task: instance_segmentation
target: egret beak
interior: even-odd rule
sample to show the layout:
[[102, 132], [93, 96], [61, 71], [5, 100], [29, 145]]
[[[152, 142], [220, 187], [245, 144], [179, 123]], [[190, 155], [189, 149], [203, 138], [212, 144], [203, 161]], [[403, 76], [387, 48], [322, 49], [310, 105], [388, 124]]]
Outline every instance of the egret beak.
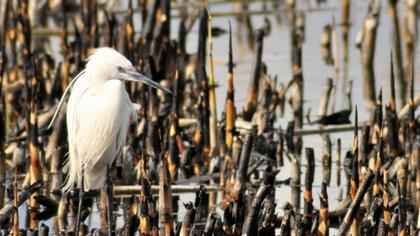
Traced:
[[170, 94], [174, 94], [172, 92], [158, 83], [135, 71], [129, 70], [119, 67], [118, 70], [123, 73], [129, 76], [126, 77], [125, 80], [137, 82], [141, 82], [154, 88], [159, 89], [166, 92]]

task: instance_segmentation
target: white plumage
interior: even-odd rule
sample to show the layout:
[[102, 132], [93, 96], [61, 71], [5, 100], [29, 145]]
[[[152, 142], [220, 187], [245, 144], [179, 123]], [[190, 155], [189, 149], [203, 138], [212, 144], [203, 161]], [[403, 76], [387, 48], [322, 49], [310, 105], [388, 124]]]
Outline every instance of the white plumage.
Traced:
[[137, 115], [136, 111], [140, 106], [131, 102], [125, 89], [124, 80], [128, 81], [141, 82], [171, 94], [169, 90], [150, 79], [136, 72], [129, 60], [112, 48], [95, 49], [94, 54], [87, 59], [86, 69], [82, 71], [72, 80], [61, 99], [49, 127], [53, 124], [63, 101], [71, 86], [73, 87], [67, 106], [67, 121], [69, 148], [69, 155], [68, 164], [69, 168], [67, 180], [63, 188], [64, 193], [70, 191], [74, 184], [81, 184], [82, 174], [84, 178], [84, 190], [96, 189], [102, 187], [105, 183], [107, 166], [111, 164], [120, 153], [124, 145], [130, 121], [136, 119]]
[[[97, 189], [105, 185], [105, 181], [107, 177], [107, 168], [121, 152], [124, 145], [130, 121], [136, 119], [136, 109], [140, 106], [132, 103], [125, 89], [124, 80], [130, 81], [141, 82], [169, 93], [171, 92], [159, 84], [136, 72], [128, 59], [113, 49], [109, 48], [100, 48], [95, 50], [93, 55], [88, 58], [85, 70], [81, 72], [72, 80], [61, 99], [51, 122], [50, 127], [54, 121], [65, 97], [71, 86], [73, 87], [67, 106], [67, 121], [69, 148], [68, 176], [63, 189], [64, 193], [68, 193], [76, 183], [84, 186], [79, 193], [80, 200], [78, 205], [76, 232], [79, 232], [83, 192], [92, 189]], [[108, 196], [108, 224], [111, 224], [112, 214], [112, 197]]]
[[100, 188], [104, 185], [106, 177], [106, 169], [115, 159], [122, 149], [125, 142], [127, 131], [131, 120], [136, 119], [136, 112], [134, 104], [131, 102], [127, 93], [123, 81], [127, 76], [118, 69], [122, 69], [133, 71], [132, 63], [122, 55], [113, 49], [109, 48], [101, 48], [95, 50], [94, 54], [89, 57], [85, 70], [80, 73], [77, 79], [74, 83], [67, 107], [67, 119], [69, 150], [69, 171], [67, 181], [64, 187], [64, 191], [69, 191], [72, 187], [74, 183], [81, 183], [82, 168], [84, 176], [84, 189], [87, 190]]

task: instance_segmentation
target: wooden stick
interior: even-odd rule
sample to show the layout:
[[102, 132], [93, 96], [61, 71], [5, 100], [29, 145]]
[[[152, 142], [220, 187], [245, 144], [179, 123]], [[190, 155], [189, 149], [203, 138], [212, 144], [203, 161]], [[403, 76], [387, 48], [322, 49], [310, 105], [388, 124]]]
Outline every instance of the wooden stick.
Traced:
[[232, 192], [232, 195], [234, 199], [238, 199], [242, 191], [244, 191], [249, 163], [251, 151], [256, 135], [256, 127], [254, 127], [250, 134], [248, 134], [244, 143], [239, 162], [239, 166], [236, 174], [235, 181]]
[[396, 68], [397, 81], [398, 81], [400, 89], [400, 101], [399, 106], [401, 109], [405, 103], [406, 105], [406, 95], [407, 85], [406, 80], [404, 76], [403, 62], [401, 46], [401, 40], [399, 20], [398, 13], [397, 4], [398, 0], [388, 0], [388, 7], [389, 17], [391, 18], [392, 26], [392, 33], [391, 33], [393, 41], [393, 51], [395, 52]]
[[296, 212], [299, 212], [300, 206], [300, 163], [298, 159], [294, 156], [293, 155], [291, 162], [291, 185], [290, 183], [291, 189], [291, 201], [292, 205]]
[[[303, 128], [303, 95], [304, 79], [302, 73], [302, 50], [301, 46], [297, 46], [297, 47], [293, 49], [295, 53], [294, 61], [292, 70], [294, 75], [296, 78], [295, 82], [292, 88], [292, 92], [291, 103], [293, 111], [293, 118], [295, 128]], [[296, 154], [300, 154], [302, 146], [302, 139], [299, 137], [294, 137], [294, 145]], [[296, 36], [297, 38], [300, 36]], [[299, 39], [294, 39], [297, 40]]]
[[409, 76], [411, 67], [414, 63], [415, 55], [415, 47], [417, 35], [417, 29], [418, 25], [417, 20], [417, 12], [418, 2], [410, 0], [404, 0], [405, 11], [403, 12], [405, 13], [403, 21], [403, 38], [406, 50], [404, 62], [405, 62], [404, 67], [405, 73], [404, 71], [405, 79], [408, 85], [409, 83]]
[[330, 183], [331, 175], [332, 153], [331, 142], [329, 134], [328, 135], [327, 133], [322, 135], [323, 141], [323, 146], [322, 150], [323, 150], [322, 158], [323, 174], [323, 183], [325, 182], [329, 187]]
[[318, 112], [318, 116], [319, 118], [324, 117], [327, 113], [328, 106], [331, 93], [333, 85], [333, 82], [331, 78], [328, 78], [325, 83], [323, 89], [323, 93], [321, 98], [319, 107]]
[[320, 202], [320, 206], [319, 215], [321, 219], [320, 218], [320, 223], [318, 226], [317, 236], [328, 236], [329, 234], [329, 219], [328, 202], [327, 185], [323, 181], [321, 188], [321, 192], [319, 196]]
[[390, 217], [391, 215], [389, 205], [390, 200], [391, 200], [389, 191], [388, 186], [388, 170], [384, 170], [383, 175], [383, 203], [384, 209], [383, 213], [384, 225], [384, 235], [388, 235], [388, 231], [390, 227], [390, 222], [391, 218]]
[[[415, 172], [416, 178], [415, 180], [416, 184], [416, 194], [412, 197], [416, 200], [417, 206], [418, 207], [420, 207], [420, 165], [417, 161], [416, 169], [412, 171]], [[420, 157], [420, 146], [418, 145], [414, 147], [412, 151], [412, 159], [418, 161]]]
[[[353, 227], [352, 223], [355, 219], [358, 209], [359, 210], [360, 206], [365, 194], [370, 186], [374, 176], [372, 172], [373, 171], [367, 170], [367, 173], [364, 179], [366, 179], [365, 180], [358, 189], [353, 201], [352, 202], [344, 218], [343, 222], [340, 227], [337, 236], [340, 236], [347, 235], [348, 230], [350, 229], [350, 225]], [[358, 235], [356, 230], [356, 234], [351, 233], [353, 236]]]
[[166, 161], [163, 157], [161, 160], [160, 174], [159, 181], [159, 235], [164, 235], [168, 236], [171, 235], [172, 229], [172, 190], [170, 182], [170, 179], [167, 167]]
[[382, 87], [379, 92], [378, 98], [376, 102], [376, 106], [375, 108], [373, 130], [372, 138], [372, 142], [373, 144], [377, 144], [380, 136], [380, 134], [382, 131], [383, 118], [382, 95]]
[[378, 149], [376, 159], [375, 173], [374, 184], [372, 192], [372, 195], [375, 197], [379, 195], [380, 193], [380, 171], [382, 166], [383, 160], [383, 147], [384, 147], [383, 143], [384, 141], [382, 136], [382, 132], [381, 131], [381, 136], [378, 143]]
[[406, 225], [407, 213], [405, 200], [407, 196], [407, 182], [408, 178], [407, 173], [408, 165], [407, 160], [404, 158], [399, 161], [398, 166], [397, 176], [398, 198], [398, 210], [399, 208], [398, 215], [398, 235], [403, 236], [407, 235], [406, 229]]
[[341, 140], [339, 137], [337, 140], [337, 144], [336, 161], [336, 180], [337, 186], [340, 186], [341, 182]]
[[296, 43], [295, 43], [296, 23], [296, 5], [295, 0], [290, 0], [285, 2], [286, 3], [287, 11], [287, 18], [288, 22], [289, 30], [290, 37], [291, 53], [290, 57], [292, 66], [295, 60], [295, 52], [293, 51], [295, 47]]
[[391, 107], [386, 106], [385, 109], [386, 118], [388, 130], [388, 137], [387, 139], [391, 157], [395, 157], [399, 154], [400, 150], [400, 146], [398, 138], [398, 119], [396, 116], [395, 111], [393, 112], [391, 108]]
[[364, 95], [366, 107], [370, 110], [373, 106], [375, 102], [376, 95], [375, 94], [375, 81], [374, 62], [376, 38], [376, 34], [379, 23], [378, 16], [376, 16], [371, 13], [370, 12], [364, 22], [364, 35], [361, 54], [362, 58], [363, 73], [364, 83]]
[[338, 51], [337, 34], [336, 27], [335, 18], [333, 15], [332, 24], [332, 42], [333, 60], [334, 64], [335, 74], [333, 82], [332, 91], [331, 90], [332, 96], [332, 100], [331, 104], [332, 106], [332, 110], [333, 114], [335, 112], [336, 94], [336, 88], [338, 87], [339, 69], [339, 60]]
[[263, 182], [258, 189], [253, 200], [245, 218], [244, 225], [243, 223], [242, 235], [256, 235], [257, 231], [257, 228], [255, 222], [258, 216], [262, 202], [267, 195], [273, 187], [274, 180], [277, 173], [273, 172], [275, 173], [267, 173], [265, 174]]
[[[101, 188], [100, 191], [99, 201], [100, 207], [100, 230], [102, 235], [107, 235], [108, 230], [107, 217], [107, 193], [105, 187]], [[111, 226], [109, 226], [109, 231], [111, 228]], [[75, 220], [75, 217], [74, 218]]]
[[223, 187], [225, 187], [232, 173], [234, 165], [233, 158], [233, 150], [234, 136], [236, 131], [235, 129], [236, 111], [234, 103], [235, 99], [234, 94], [233, 66], [233, 58], [232, 39], [232, 35], [231, 24], [229, 20], [229, 60], [228, 64], [227, 85], [227, 92], [225, 105], [226, 123], [225, 133], [226, 153], [224, 157], [223, 169], [227, 171], [222, 171], [222, 175], [220, 179], [221, 185]]
[[189, 236], [190, 234], [190, 232], [193, 226], [195, 214], [196, 209], [195, 209], [194, 205], [190, 202], [185, 204], [184, 205], [186, 209], [186, 213], [185, 213], [184, 217], [180, 231], [180, 236]]
[[261, 30], [257, 30], [255, 37], [257, 46], [256, 53], [254, 58], [254, 62], [253, 71], [250, 81], [246, 100], [245, 104], [243, 108], [243, 117], [245, 121], [251, 121], [253, 114], [255, 113], [257, 102], [259, 87], [259, 83], [261, 75], [262, 56], [263, 50], [263, 44], [264, 32]]
[[396, 112], [396, 104], [395, 87], [395, 76], [394, 71], [393, 54], [391, 50], [390, 63], [390, 97], [389, 106], [391, 110]]
[[4, 118], [5, 118], [3, 111], [0, 111], [0, 210], [4, 205], [5, 197], [5, 193], [6, 173], [6, 156], [4, 150], [5, 150], [6, 132], [5, 126], [5, 122]]
[[274, 191], [270, 191], [268, 195], [266, 196], [261, 205], [260, 215], [259, 219], [258, 228], [258, 234], [261, 235], [273, 235], [275, 232], [275, 224], [273, 224], [273, 223], [275, 216], [275, 197], [274, 199], [275, 194]]
[[229, 149], [227, 150], [232, 149], [234, 133], [235, 131], [235, 121], [236, 115], [234, 101], [235, 101], [234, 92], [233, 69], [233, 57], [232, 42], [232, 38], [231, 25], [229, 20], [229, 61], [228, 65], [227, 86], [227, 92], [225, 110], [226, 108], [226, 141], [225, 141], [228, 148]]
[[13, 195], [14, 198], [13, 203], [13, 236], [18, 236], [19, 234], [19, 214], [18, 210], [19, 206], [19, 198], [17, 178], [17, 170], [15, 170], [15, 180], [13, 184], [14, 188]]
[[398, 113], [398, 119], [401, 119], [406, 116], [409, 115], [410, 111], [410, 107], [412, 107], [412, 110], [415, 111], [420, 104], [420, 95], [416, 95], [413, 100], [412, 105], [408, 104], [405, 105]]
[[210, 71], [210, 75], [208, 79], [209, 89], [209, 101], [210, 115], [209, 119], [210, 131], [210, 151], [211, 155], [219, 155], [219, 147], [217, 129], [217, 110], [215, 88], [214, 68], [213, 57], [213, 50], [212, 27], [212, 20], [210, 12], [208, 14], [208, 31], [209, 57]]
[[361, 154], [360, 158], [361, 162], [361, 166], [367, 167], [368, 165], [368, 160], [369, 150], [368, 150], [370, 143], [369, 138], [370, 140], [370, 126], [366, 125], [362, 128], [362, 136], [360, 146], [360, 154]]
[[62, 196], [61, 196], [59, 204], [58, 212], [57, 212], [58, 230], [60, 232], [64, 231], [66, 229], [67, 221], [67, 211], [68, 213], [67, 205], [67, 201], [66, 197]]
[[324, 60], [327, 65], [332, 65], [334, 62], [332, 57], [331, 46], [331, 34], [332, 28], [330, 24], [326, 24], [328, 25], [325, 25], [322, 33], [320, 41], [321, 47], [321, 53]]
[[178, 141], [177, 140], [179, 136], [178, 132], [179, 126], [178, 121], [179, 113], [178, 115], [179, 93], [180, 80], [179, 75], [179, 68], [177, 68], [175, 72], [174, 90], [174, 94], [172, 102], [172, 111], [170, 117], [169, 139], [168, 148], [168, 158], [167, 156], [168, 164], [168, 169], [171, 181], [172, 182], [176, 181], [178, 177], [177, 169], [178, 169], [177, 163], [179, 163], [179, 157], [178, 157], [180, 149], [178, 145]]
[[278, 167], [280, 167], [284, 166], [284, 137], [281, 133], [279, 136], [278, 144], [277, 142], [276, 155], [276, 162]]
[[207, 77], [206, 66], [206, 42], [208, 34], [208, 14], [207, 10], [203, 9], [200, 13], [199, 24], [199, 29], [198, 56], [198, 66], [196, 69], [197, 79], [197, 83], [200, 89], [199, 104], [199, 121], [198, 119], [199, 128], [197, 131], [199, 135], [197, 139], [197, 141], [201, 139], [202, 144], [196, 142], [197, 145], [204, 145], [204, 152], [205, 156], [204, 160], [206, 165], [208, 165], [209, 161], [210, 138], [209, 133], [209, 122], [208, 118], [209, 114], [209, 89]]
[[312, 200], [313, 202], [312, 193], [312, 186], [314, 178], [315, 165], [314, 156], [314, 150], [311, 148], [306, 148], [305, 151], [306, 168], [305, 171], [305, 184], [303, 198], [304, 196], [304, 213], [303, 217], [304, 229], [305, 234], [311, 233], [310, 232], [310, 231], [312, 223], [312, 213], [313, 209]]
[[342, 5], [341, 11], [342, 19], [342, 25], [343, 53], [343, 57], [344, 65], [346, 66], [348, 62], [348, 54], [349, 40], [350, 22], [350, 13], [351, 7], [350, 0], [343, 0], [341, 1]]
[[[356, 199], [359, 188], [359, 170], [358, 159], [359, 147], [358, 134], [358, 130], [357, 125], [354, 130], [354, 140], [352, 150], [352, 163], [351, 184], [351, 197], [352, 201], [355, 201]], [[347, 223], [349, 223], [353, 222], [351, 228], [351, 235], [354, 236], [358, 235], [359, 220], [358, 213], [357, 214], [358, 209], [354, 209], [354, 221], [352, 218], [352, 220]], [[355, 124], [358, 124], [358, 116], [357, 105], [355, 108]]]
[[410, 93], [410, 97], [409, 104], [408, 104], [410, 108], [410, 114], [409, 127], [410, 127], [412, 131], [414, 131], [416, 127], [415, 116], [415, 110], [414, 93], [414, 81], [415, 73], [414, 60], [413, 58], [413, 63], [411, 66], [411, 74]]

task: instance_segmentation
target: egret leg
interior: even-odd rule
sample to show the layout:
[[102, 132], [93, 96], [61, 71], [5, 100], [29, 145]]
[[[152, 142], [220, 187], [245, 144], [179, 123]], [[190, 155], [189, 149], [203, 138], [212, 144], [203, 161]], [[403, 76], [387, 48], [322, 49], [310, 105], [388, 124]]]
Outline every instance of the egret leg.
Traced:
[[83, 171], [82, 169], [81, 178], [81, 185], [79, 191], [79, 198], [78, 209], [76, 223], [76, 228], [74, 236], [75, 235], [79, 235], [80, 226], [81, 216], [82, 207], [84, 195], [84, 176]]
[[107, 178], [106, 183], [107, 201], [107, 206], [108, 204], [107, 213], [108, 232], [108, 236], [112, 236], [112, 223], [113, 215], [112, 217], [113, 195], [113, 187], [111, 173], [111, 166], [110, 164], [107, 168]]

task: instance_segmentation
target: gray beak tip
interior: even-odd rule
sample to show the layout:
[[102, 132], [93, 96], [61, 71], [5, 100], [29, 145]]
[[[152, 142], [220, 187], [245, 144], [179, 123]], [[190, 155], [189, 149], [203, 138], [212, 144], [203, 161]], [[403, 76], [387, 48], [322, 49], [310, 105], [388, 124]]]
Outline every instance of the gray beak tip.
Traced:
[[157, 89], [161, 90], [172, 95], [174, 94], [168, 89], [164, 87], [158, 83], [137, 72], [133, 71], [126, 70], [123, 68], [119, 68], [120, 72], [122, 72], [130, 76], [131, 80], [130, 78], [129, 80], [141, 82], [154, 88]]

